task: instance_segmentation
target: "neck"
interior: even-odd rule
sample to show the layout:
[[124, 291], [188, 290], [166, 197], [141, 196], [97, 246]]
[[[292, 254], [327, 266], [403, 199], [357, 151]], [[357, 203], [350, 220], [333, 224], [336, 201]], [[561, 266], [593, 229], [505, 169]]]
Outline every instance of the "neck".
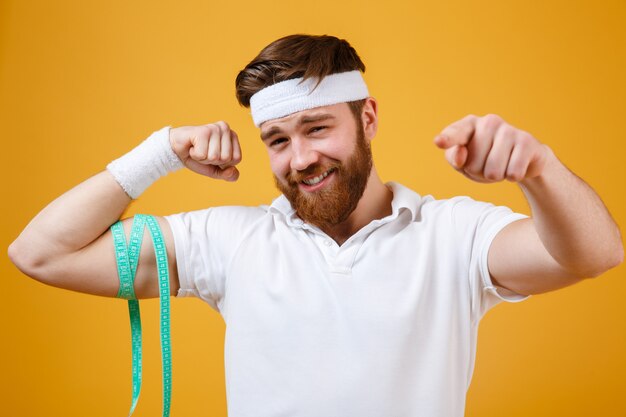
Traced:
[[323, 231], [340, 245], [343, 243], [360, 229], [374, 220], [383, 218], [391, 214], [392, 210], [391, 203], [393, 196], [392, 191], [384, 185], [377, 173], [375, 167], [372, 167], [365, 190], [355, 209], [345, 221], [339, 224], [322, 228]]

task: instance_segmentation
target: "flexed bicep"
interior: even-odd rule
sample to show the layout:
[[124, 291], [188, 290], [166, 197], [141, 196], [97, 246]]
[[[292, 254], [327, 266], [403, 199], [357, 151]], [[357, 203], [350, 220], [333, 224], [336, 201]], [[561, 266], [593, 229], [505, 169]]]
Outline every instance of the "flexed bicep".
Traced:
[[[113, 234], [110, 228], [93, 242], [80, 250], [62, 257], [47, 265], [45, 270], [40, 272], [36, 269], [24, 272], [43, 283], [53, 286], [79, 292], [109, 297], [117, 297], [120, 286]], [[144, 230], [134, 283], [135, 296], [139, 299], [146, 298], [154, 298], [159, 296], [159, 288], [155, 254], [152, 239], [148, 230]], [[155, 216], [161, 229], [166, 248], [169, 275], [170, 279], [170, 295], [176, 295], [179, 287], [173, 236], [169, 224], [164, 218]], [[133, 220], [131, 216], [121, 221], [125, 238], [128, 242]]]

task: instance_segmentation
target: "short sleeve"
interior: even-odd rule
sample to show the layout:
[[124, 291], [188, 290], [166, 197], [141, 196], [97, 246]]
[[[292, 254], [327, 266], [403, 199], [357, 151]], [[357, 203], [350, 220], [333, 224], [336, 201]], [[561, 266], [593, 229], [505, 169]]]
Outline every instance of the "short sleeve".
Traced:
[[489, 249], [494, 238], [504, 227], [513, 222], [530, 216], [514, 212], [506, 206], [497, 206], [491, 203], [479, 201], [464, 196], [453, 198], [455, 203], [452, 210], [453, 225], [464, 248], [465, 261], [468, 265], [468, 275], [471, 300], [472, 318], [479, 321], [488, 310], [503, 301], [510, 302], [518, 302], [526, 299], [530, 296], [516, 293], [507, 289], [494, 285], [488, 267], [488, 257]]
[[164, 216], [170, 225], [174, 238], [177, 267], [180, 287], [176, 297], [197, 297], [209, 304], [214, 309], [220, 313], [225, 293], [228, 266], [229, 266], [246, 230], [265, 211], [256, 207], [222, 206]]

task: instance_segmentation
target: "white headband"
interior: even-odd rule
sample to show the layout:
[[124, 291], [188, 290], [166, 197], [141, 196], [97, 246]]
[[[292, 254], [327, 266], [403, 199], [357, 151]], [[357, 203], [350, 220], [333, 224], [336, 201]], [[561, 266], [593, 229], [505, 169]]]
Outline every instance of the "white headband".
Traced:
[[260, 90], [250, 97], [250, 104], [251, 112], [255, 126], [258, 127], [265, 121], [286, 116], [292, 113], [312, 108], [363, 99], [369, 96], [368, 89], [359, 69], [326, 76], [313, 91], [318, 78], [311, 77], [299, 85], [303, 78], [296, 78], [276, 83]]

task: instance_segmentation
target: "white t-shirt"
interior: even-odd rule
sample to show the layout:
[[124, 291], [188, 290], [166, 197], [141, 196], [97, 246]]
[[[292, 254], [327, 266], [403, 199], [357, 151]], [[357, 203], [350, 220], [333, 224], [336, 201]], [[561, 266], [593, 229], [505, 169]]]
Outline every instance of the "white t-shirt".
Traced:
[[506, 224], [529, 216], [463, 196], [438, 201], [429, 195], [424, 197], [397, 183], [386, 184], [393, 191], [392, 214], [368, 224], [340, 246], [320, 230], [301, 221], [283, 195], [269, 206], [249, 207], [235, 206], [217, 207], [166, 216], [174, 235], [180, 287], [177, 297], [193, 296], [201, 298], [221, 314], [226, 323], [225, 360], [228, 417], [436, 417], [452, 417], [464, 415], [466, 394], [473, 371], [479, 319], [492, 307], [503, 300], [514, 302], [528, 298], [493, 285], [488, 272], [487, 253], [493, 238]]

